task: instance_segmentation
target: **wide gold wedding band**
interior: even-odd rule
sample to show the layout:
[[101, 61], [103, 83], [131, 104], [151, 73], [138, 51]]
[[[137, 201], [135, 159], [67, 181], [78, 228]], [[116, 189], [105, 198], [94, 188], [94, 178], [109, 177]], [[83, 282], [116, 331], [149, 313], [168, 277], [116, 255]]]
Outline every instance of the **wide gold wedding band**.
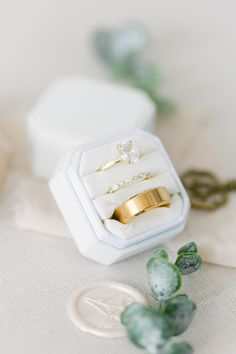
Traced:
[[128, 200], [123, 203], [116, 208], [111, 218], [117, 220], [124, 224], [128, 223], [135, 217], [143, 213], [155, 208], [164, 207], [170, 207], [171, 197], [169, 193], [165, 187], [159, 187], [157, 188], [151, 189], [140, 193], [132, 197]]

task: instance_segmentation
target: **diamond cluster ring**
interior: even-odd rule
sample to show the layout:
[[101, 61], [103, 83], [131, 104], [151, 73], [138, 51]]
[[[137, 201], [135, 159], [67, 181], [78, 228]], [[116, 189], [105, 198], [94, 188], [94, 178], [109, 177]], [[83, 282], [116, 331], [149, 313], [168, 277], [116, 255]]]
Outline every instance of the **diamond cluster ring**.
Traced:
[[115, 159], [110, 161], [105, 164], [97, 169], [96, 172], [103, 171], [104, 171], [118, 163], [123, 162], [127, 163], [128, 164], [133, 164], [137, 163], [140, 159], [142, 155], [142, 153], [137, 150], [133, 145], [133, 144], [132, 140], [128, 140], [116, 146], [117, 152], [118, 150], [119, 155], [120, 156]]
[[150, 172], [142, 172], [135, 176], [126, 178], [126, 179], [120, 182], [109, 187], [107, 194], [111, 194], [126, 186], [136, 182], [143, 181], [151, 178], [152, 176]]

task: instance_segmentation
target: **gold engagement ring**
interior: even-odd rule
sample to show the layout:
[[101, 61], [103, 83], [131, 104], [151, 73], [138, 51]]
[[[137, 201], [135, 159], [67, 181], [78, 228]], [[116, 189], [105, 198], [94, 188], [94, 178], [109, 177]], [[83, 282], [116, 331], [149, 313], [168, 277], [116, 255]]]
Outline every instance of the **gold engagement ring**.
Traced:
[[120, 155], [116, 158], [106, 163], [97, 169], [96, 172], [103, 171], [104, 171], [118, 163], [123, 162], [127, 163], [128, 164], [133, 164], [137, 163], [140, 159], [142, 155], [142, 153], [137, 150], [133, 145], [133, 144], [132, 140], [129, 140], [117, 145], [116, 149]]

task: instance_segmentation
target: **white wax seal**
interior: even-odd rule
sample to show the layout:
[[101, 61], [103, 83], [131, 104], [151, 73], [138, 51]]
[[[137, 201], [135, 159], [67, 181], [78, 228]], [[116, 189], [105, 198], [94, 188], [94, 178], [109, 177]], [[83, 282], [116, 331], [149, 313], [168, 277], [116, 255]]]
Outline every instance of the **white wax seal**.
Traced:
[[101, 337], [110, 338], [115, 338], [124, 337], [126, 334], [124, 326], [120, 323], [120, 313], [130, 304], [136, 302], [146, 303], [147, 302], [145, 298], [139, 291], [132, 287], [122, 283], [110, 281], [105, 281], [103, 282], [97, 282], [91, 283], [80, 288], [70, 299], [68, 305], [68, 315], [74, 324], [83, 331], [88, 332]]

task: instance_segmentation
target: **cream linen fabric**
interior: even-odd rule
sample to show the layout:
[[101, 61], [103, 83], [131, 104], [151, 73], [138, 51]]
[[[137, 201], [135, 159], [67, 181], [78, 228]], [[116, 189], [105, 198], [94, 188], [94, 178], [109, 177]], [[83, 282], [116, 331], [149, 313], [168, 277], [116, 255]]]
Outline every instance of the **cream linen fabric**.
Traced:
[[15, 217], [16, 223], [20, 228], [24, 228], [28, 230], [33, 230], [50, 235], [67, 237], [71, 237], [68, 229], [51, 194], [47, 184], [31, 177], [22, 177], [18, 175], [17, 182], [18, 186], [15, 205]]
[[[13, 215], [9, 207], [10, 201], [5, 200], [0, 206], [0, 310], [0, 352], [10, 354], [102, 354], [137, 354], [143, 352], [131, 344], [126, 338], [117, 340], [101, 339], [78, 330], [70, 321], [67, 315], [66, 308], [69, 296], [81, 286], [89, 282], [103, 280], [114, 280], [123, 282], [135, 287], [145, 294], [152, 303], [145, 273], [145, 262], [151, 252], [144, 253], [109, 267], [103, 266], [81, 256], [72, 240], [61, 238], [50, 237], [42, 233], [28, 232], [15, 226], [13, 222]], [[235, 269], [214, 266], [205, 264], [199, 272], [184, 278], [183, 292], [185, 289], [188, 294], [198, 305], [196, 316], [190, 328], [183, 337], [194, 345], [194, 354], [231, 354], [235, 352], [236, 337], [235, 311], [236, 305], [236, 274]], [[8, 196], [18, 179], [18, 178], [8, 179]]]

